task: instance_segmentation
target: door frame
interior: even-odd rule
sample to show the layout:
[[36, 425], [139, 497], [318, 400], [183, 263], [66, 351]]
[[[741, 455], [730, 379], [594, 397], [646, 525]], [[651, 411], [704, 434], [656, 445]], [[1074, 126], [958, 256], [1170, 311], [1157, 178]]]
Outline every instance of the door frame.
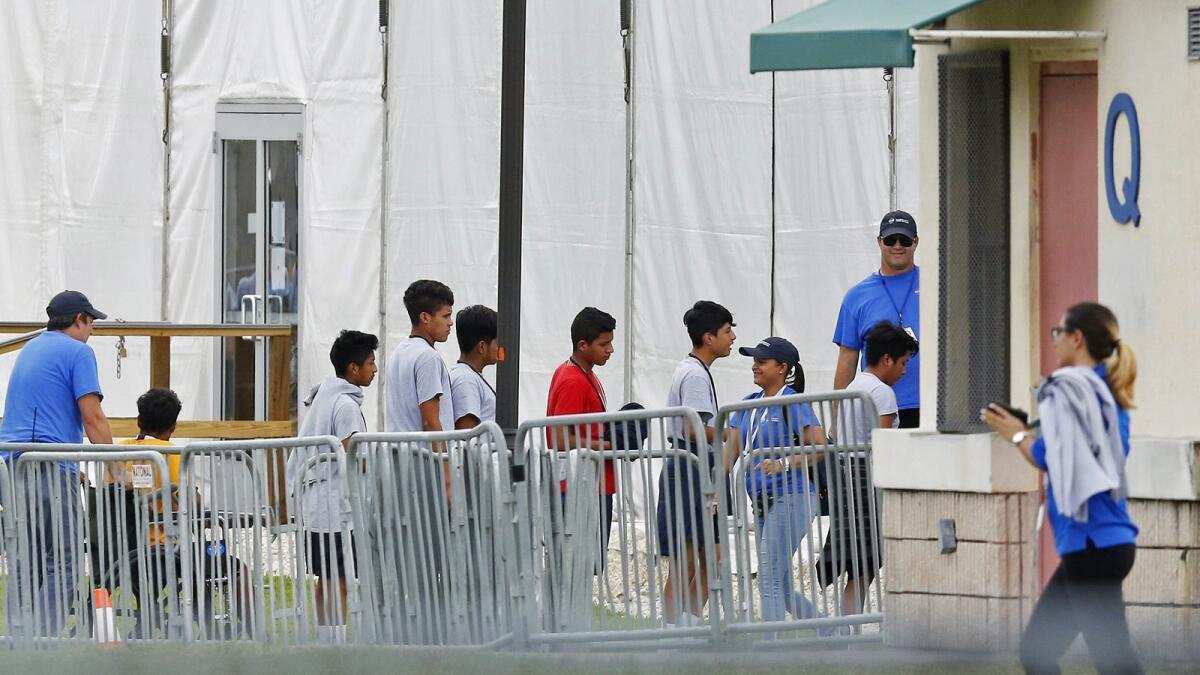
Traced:
[[[224, 323], [224, 140], [256, 141], [256, 184], [258, 216], [255, 257], [257, 291], [266, 289], [266, 241], [269, 235], [264, 230], [268, 206], [266, 198], [266, 141], [296, 141], [299, 158], [296, 165], [297, 201], [296, 229], [297, 233], [296, 269], [303, 270], [304, 262], [299, 237], [304, 219], [304, 157], [305, 104], [293, 101], [265, 100], [243, 101], [230, 100], [216, 103], [211, 152], [215, 156], [213, 172], [214, 273], [212, 290], [214, 319], [217, 324]], [[272, 417], [268, 399], [270, 371], [266, 337], [254, 337], [255, 343], [255, 419], [264, 420]], [[214, 368], [213, 408], [215, 417], [224, 418], [223, 396], [225, 388], [224, 337], [213, 344]], [[296, 308], [297, 318], [303, 313], [303, 302], [297, 277]], [[301, 322], [297, 319], [295, 345], [299, 350]], [[263, 296], [262, 314], [265, 320], [265, 293], [258, 293]], [[259, 312], [255, 311], [252, 322], [259, 322]]]

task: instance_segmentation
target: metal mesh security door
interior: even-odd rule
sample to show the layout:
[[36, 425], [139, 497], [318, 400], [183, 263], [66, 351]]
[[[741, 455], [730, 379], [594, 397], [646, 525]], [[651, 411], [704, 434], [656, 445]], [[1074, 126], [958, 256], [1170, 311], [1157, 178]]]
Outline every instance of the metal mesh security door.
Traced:
[[1010, 339], [1010, 268], [1009, 77], [1007, 52], [987, 51], [939, 56], [940, 272], [938, 395], [937, 428], [943, 432], [979, 432], [987, 429], [979, 420], [979, 409], [993, 401], [1007, 402], [1010, 395], [1009, 357]]

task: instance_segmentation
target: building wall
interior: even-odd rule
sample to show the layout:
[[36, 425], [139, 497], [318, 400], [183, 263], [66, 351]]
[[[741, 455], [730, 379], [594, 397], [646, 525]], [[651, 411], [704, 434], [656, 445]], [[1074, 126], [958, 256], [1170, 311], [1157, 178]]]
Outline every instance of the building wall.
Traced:
[[[1113, 309], [1122, 323], [1122, 339], [1133, 346], [1139, 358], [1138, 408], [1133, 414], [1134, 434], [1161, 437], [1200, 436], [1200, 423], [1190, 411], [1194, 407], [1187, 393], [1200, 376], [1200, 366], [1180, 353], [1200, 308], [1200, 295], [1188, 292], [1200, 279], [1188, 241], [1200, 202], [1200, 193], [1192, 186], [1200, 152], [1200, 132], [1190, 112], [1200, 100], [1200, 63], [1186, 60], [1186, 10], [1190, 3], [1180, 0], [1139, 3], [1118, 0], [1064, 3], [993, 0], [949, 18], [947, 29], [1106, 30], [1105, 40], [1048, 41], [1044, 40], [954, 40], [950, 50], [1009, 49], [1012, 83], [1012, 398], [1019, 403], [1031, 403], [1030, 387], [1038, 381], [1037, 228], [1036, 176], [1032, 171], [1032, 134], [1037, 133], [1038, 69], [1042, 61], [1097, 60], [1100, 183], [1097, 187], [1099, 247], [1099, 300]], [[1118, 92], [1128, 93], [1136, 103], [1141, 130], [1141, 226], [1117, 224], [1110, 215], [1103, 179], [1104, 127], [1110, 103]], [[1113, 165], [1118, 186], [1129, 166], [1128, 133], [1123, 120], [1118, 123]], [[925, 161], [922, 200], [935, 219], [937, 161]], [[945, 47], [919, 47], [918, 66], [936, 69], [936, 53]], [[935, 402], [936, 368], [923, 378], [925, 402]], [[923, 127], [924, 148], [936, 148], [936, 121]], [[936, 87], [924, 87], [921, 95], [936, 104]]]

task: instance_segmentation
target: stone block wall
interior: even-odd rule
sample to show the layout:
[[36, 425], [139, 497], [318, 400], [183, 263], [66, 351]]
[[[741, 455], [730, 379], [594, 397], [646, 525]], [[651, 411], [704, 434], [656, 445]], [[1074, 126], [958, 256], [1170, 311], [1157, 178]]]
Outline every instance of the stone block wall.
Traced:
[[[884, 640], [890, 646], [996, 652], [1015, 650], [1037, 595], [1038, 586], [1034, 529], [1038, 507], [1038, 493], [994, 494], [884, 489], [882, 529], [885, 564]], [[1200, 501], [1129, 500], [1130, 514], [1140, 528], [1138, 558], [1124, 588], [1129, 623], [1138, 649], [1149, 659], [1200, 660]], [[958, 543], [956, 552], [941, 554], [938, 538], [938, 521], [954, 519]]]
[[[980, 651], [1004, 651], [1016, 648], [1024, 621], [1032, 607], [1029, 600], [1036, 586], [1033, 534], [1037, 508], [1037, 493], [992, 494], [903, 490], [883, 490], [883, 533], [885, 558], [885, 643], [895, 646]], [[938, 540], [938, 523], [945, 518], [955, 520], [957, 551], [943, 554]]]

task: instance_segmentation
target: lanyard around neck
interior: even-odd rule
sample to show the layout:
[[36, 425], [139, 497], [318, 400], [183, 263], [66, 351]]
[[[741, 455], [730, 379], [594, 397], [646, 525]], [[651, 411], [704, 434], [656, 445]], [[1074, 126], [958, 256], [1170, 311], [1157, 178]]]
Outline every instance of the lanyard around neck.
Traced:
[[459, 359], [458, 363], [463, 365], [467, 365], [470, 370], [483, 382], [488, 389], [492, 392], [493, 396], [497, 396], [496, 391], [488, 381], [482, 376], [481, 372], [475, 370], [473, 366], [466, 362]]
[[585, 370], [575, 361], [573, 357], [569, 357], [568, 361], [582, 373], [594, 392], [600, 400], [602, 405], [603, 411], [607, 412], [607, 402], [602, 387], [598, 386], [598, 380], [593, 379], [593, 376], [589, 372]]
[[712, 376], [709, 367], [699, 357], [694, 354], [689, 353], [688, 356], [696, 360], [701, 365], [705, 372], [710, 383], [710, 390], [714, 411], [718, 406], [718, 401], [714, 378]]
[[898, 306], [890, 291], [890, 287], [887, 281], [887, 277], [880, 271], [879, 275], [887, 296], [898, 316], [900, 328], [904, 328], [903, 308], [906, 307], [914, 289], [918, 276], [914, 268], [912, 277], [899, 305]]

